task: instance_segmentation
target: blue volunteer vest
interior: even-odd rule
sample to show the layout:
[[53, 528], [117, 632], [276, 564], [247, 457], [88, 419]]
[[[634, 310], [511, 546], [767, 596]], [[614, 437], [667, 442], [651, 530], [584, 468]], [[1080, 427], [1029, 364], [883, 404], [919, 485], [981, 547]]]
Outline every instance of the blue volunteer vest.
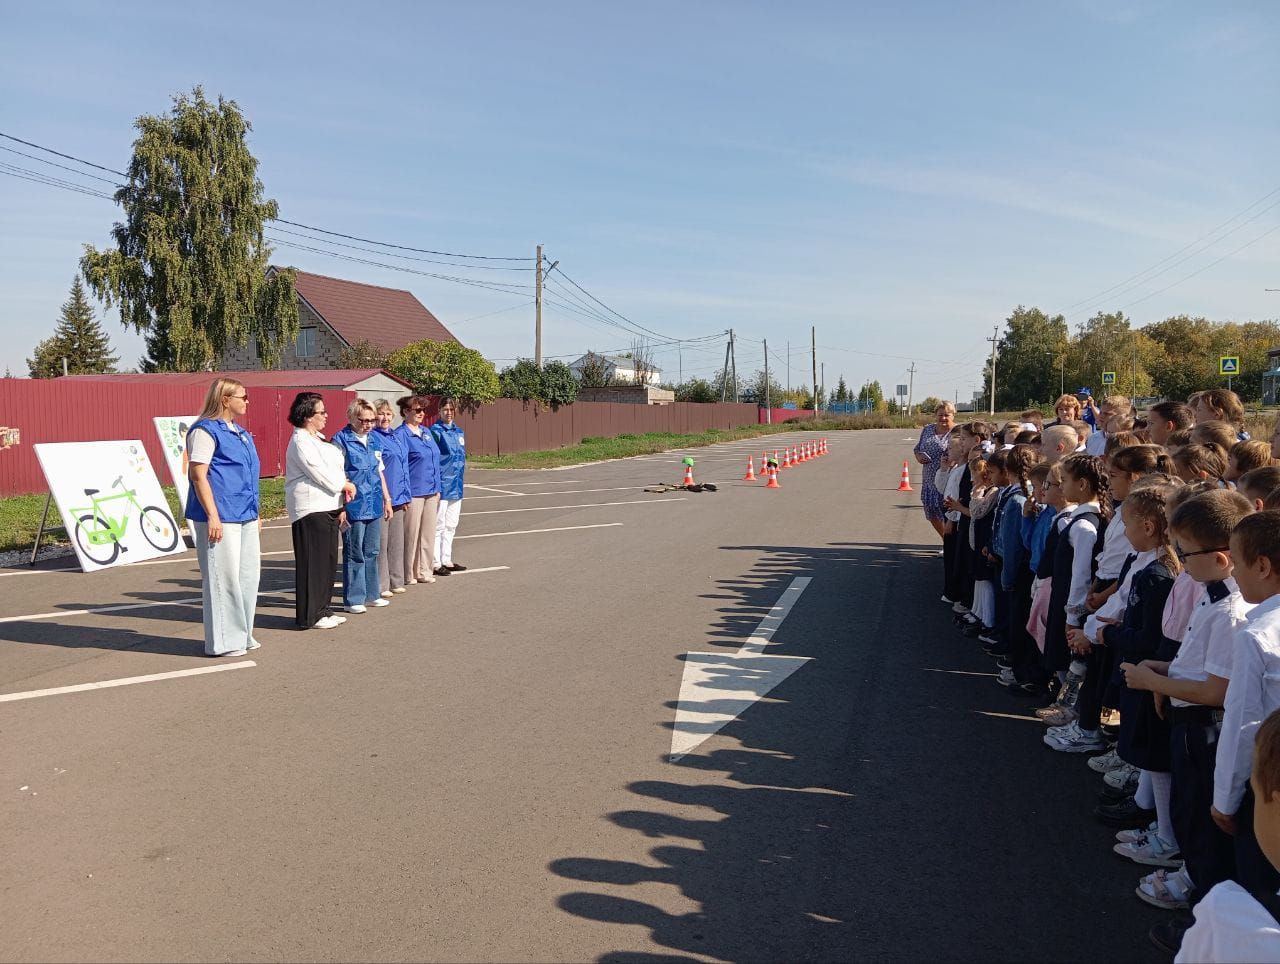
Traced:
[[355, 484], [357, 491], [356, 497], [345, 504], [348, 519], [354, 521], [368, 521], [381, 517], [384, 507], [378, 457], [379, 450], [371, 433], [366, 437], [367, 441], [362, 443], [349, 425], [336, 433], [330, 441], [344, 452], [344, 468], [348, 479]]
[[[260, 462], [251, 434], [241, 426], [232, 427], [220, 419], [200, 419], [190, 428], [206, 430], [212, 437], [215, 444], [214, 455], [208, 467], [208, 479], [221, 523], [243, 523], [257, 519], [259, 514], [259, 486]], [[207, 522], [208, 518], [192, 484], [188, 493], [185, 515], [190, 522]]]
[[440, 471], [441, 499], [450, 501], [463, 499], [465, 467], [465, 438], [462, 428], [456, 423], [448, 425], [439, 420], [431, 426], [430, 431], [440, 451]]

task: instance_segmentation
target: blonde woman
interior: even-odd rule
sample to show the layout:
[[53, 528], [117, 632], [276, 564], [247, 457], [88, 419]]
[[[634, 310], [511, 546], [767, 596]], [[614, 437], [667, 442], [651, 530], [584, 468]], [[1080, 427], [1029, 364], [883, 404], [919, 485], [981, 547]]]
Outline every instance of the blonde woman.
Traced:
[[253, 626], [260, 576], [259, 458], [251, 434], [236, 422], [247, 413], [248, 395], [242, 382], [231, 378], [219, 378], [211, 384], [199, 419], [191, 426], [186, 439], [190, 488], [184, 513], [193, 530], [202, 580], [204, 644], [208, 656], [242, 656], [261, 645], [253, 638]]
[[406, 584], [436, 582], [434, 571], [437, 559], [432, 555], [436, 540], [437, 516], [441, 501], [441, 457], [430, 432], [424, 427], [427, 399], [420, 396], [405, 396], [397, 400], [404, 422], [394, 431], [405, 447], [411, 498], [406, 517], [404, 536], [404, 564]]

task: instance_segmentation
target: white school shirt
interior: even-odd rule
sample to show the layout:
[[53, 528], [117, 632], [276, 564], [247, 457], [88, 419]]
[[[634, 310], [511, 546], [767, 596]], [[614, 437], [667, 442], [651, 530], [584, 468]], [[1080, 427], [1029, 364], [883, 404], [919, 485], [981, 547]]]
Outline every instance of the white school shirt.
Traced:
[[1123, 518], [1123, 501], [1117, 507], [1113, 517], [1108, 523], [1104, 536], [1102, 549], [1098, 556], [1096, 572], [1097, 578], [1104, 580], [1112, 580], [1117, 578], [1126, 558], [1135, 551], [1126, 533]]
[[[959, 500], [960, 488], [965, 469], [964, 467], [957, 465], [948, 474], [944, 496]], [[957, 510], [945, 512], [947, 520], [953, 522], [958, 522], [962, 514]]]
[[1185, 933], [1174, 964], [1218, 964], [1222, 962], [1240, 962], [1250, 964], [1280, 961], [1280, 926], [1266, 908], [1236, 882], [1229, 880], [1216, 884], [1197, 905], [1193, 912], [1196, 923]]
[[[1068, 538], [1074, 552], [1068, 597], [1065, 607], [1067, 624], [1076, 627], [1082, 626], [1087, 610], [1085, 601], [1091, 589], [1092, 583], [1093, 555], [1097, 540], [1097, 527], [1088, 519], [1082, 519], [1071, 527]], [[1098, 503], [1090, 502], [1079, 505], [1071, 511], [1070, 519], [1082, 514], [1089, 508], [1098, 510]]]
[[1213, 806], [1222, 814], [1234, 814], [1239, 807], [1249, 780], [1254, 740], [1263, 720], [1280, 707], [1280, 594], [1252, 608], [1246, 621], [1236, 630], [1232, 658], [1231, 676], [1225, 702], [1225, 714], [1216, 757]]
[[315, 512], [331, 511], [340, 507], [340, 494], [347, 481], [344, 455], [341, 449], [318, 435], [313, 435], [305, 429], [299, 428], [293, 432], [286, 453], [285, 492], [286, 510], [291, 523]]
[[1084, 624], [1084, 634], [1091, 642], [1098, 643], [1102, 627], [1099, 623], [1099, 617], [1122, 619], [1127, 608], [1129, 595], [1134, 577], [1156, 559], [1158, 554], [1156, 550], [1149, 550], [1137, 554], [1116, 591], [1103, 604], [1098, 611], [1089, 615]]
[[[1243, 600], [1233, 578], [1205, 584], [1195, 605], [1177, 654], [1167, 671], [1170, 678], [1204, 682], [1210, 674], [1229, 680], [1231, 676], [1236, 631], [1243, 625], [1252, 606]], [[1171, 697], [1171, 705], [1183, 707], [1197, 704]]]
[[1107, 439], [1106, 433], [1100, 431], [1094, 431], [1086, 440], [1084, 447], [1084, 453], [1100, 457], [1104, 455]]

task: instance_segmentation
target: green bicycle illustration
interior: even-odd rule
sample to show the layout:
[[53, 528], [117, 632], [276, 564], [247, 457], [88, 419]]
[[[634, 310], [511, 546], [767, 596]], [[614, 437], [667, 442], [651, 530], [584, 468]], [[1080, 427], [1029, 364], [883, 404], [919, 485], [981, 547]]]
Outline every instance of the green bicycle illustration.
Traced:
[[[128, 547], [121, 545], [133, 509], [139, 513], [141, 533], [151, 545], [162, 552], [171, 551], [178, 545], [179, 529], [174, 519], [167, 510], [156, 506], [141, 506], [136, 497], [136, 491], [124, 488], [122, 475], [112, 483], [112, 489], [119, 488], [123, 491], [99, 497], [99, 489], [85, 488], [84, 492], [91, 500], [91, 506], [70, 509], [69, 514], [76, 518], [75, 537], [77, 545], [85, 556], [99, 565], [109, 565]], [[124, 499], [126, 504], [119, 518], [113, 517], [106, 504]]]

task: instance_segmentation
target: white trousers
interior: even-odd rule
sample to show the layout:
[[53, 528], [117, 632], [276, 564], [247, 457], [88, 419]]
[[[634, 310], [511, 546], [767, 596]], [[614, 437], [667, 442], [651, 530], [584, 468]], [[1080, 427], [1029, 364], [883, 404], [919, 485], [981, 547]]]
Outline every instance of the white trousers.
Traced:
[[462, 499], [448, 500], [441, 499], [437, 517], [435, 549], [434, 556], [436, 566], [446, 567], [453, 564], [452, 553], [452, 546], [459, 520]]
[[216, 544], [209, 544], [207, 522], [192, 522], [198, 562], [202, 575], [204, 645], [206, 655], [215, 656], [228, 652], [247, 649], [254, 640], [252, 633], [260, 579], [260, 541], [258, 519], [243, 523], [223, 523], [223, 538]]

